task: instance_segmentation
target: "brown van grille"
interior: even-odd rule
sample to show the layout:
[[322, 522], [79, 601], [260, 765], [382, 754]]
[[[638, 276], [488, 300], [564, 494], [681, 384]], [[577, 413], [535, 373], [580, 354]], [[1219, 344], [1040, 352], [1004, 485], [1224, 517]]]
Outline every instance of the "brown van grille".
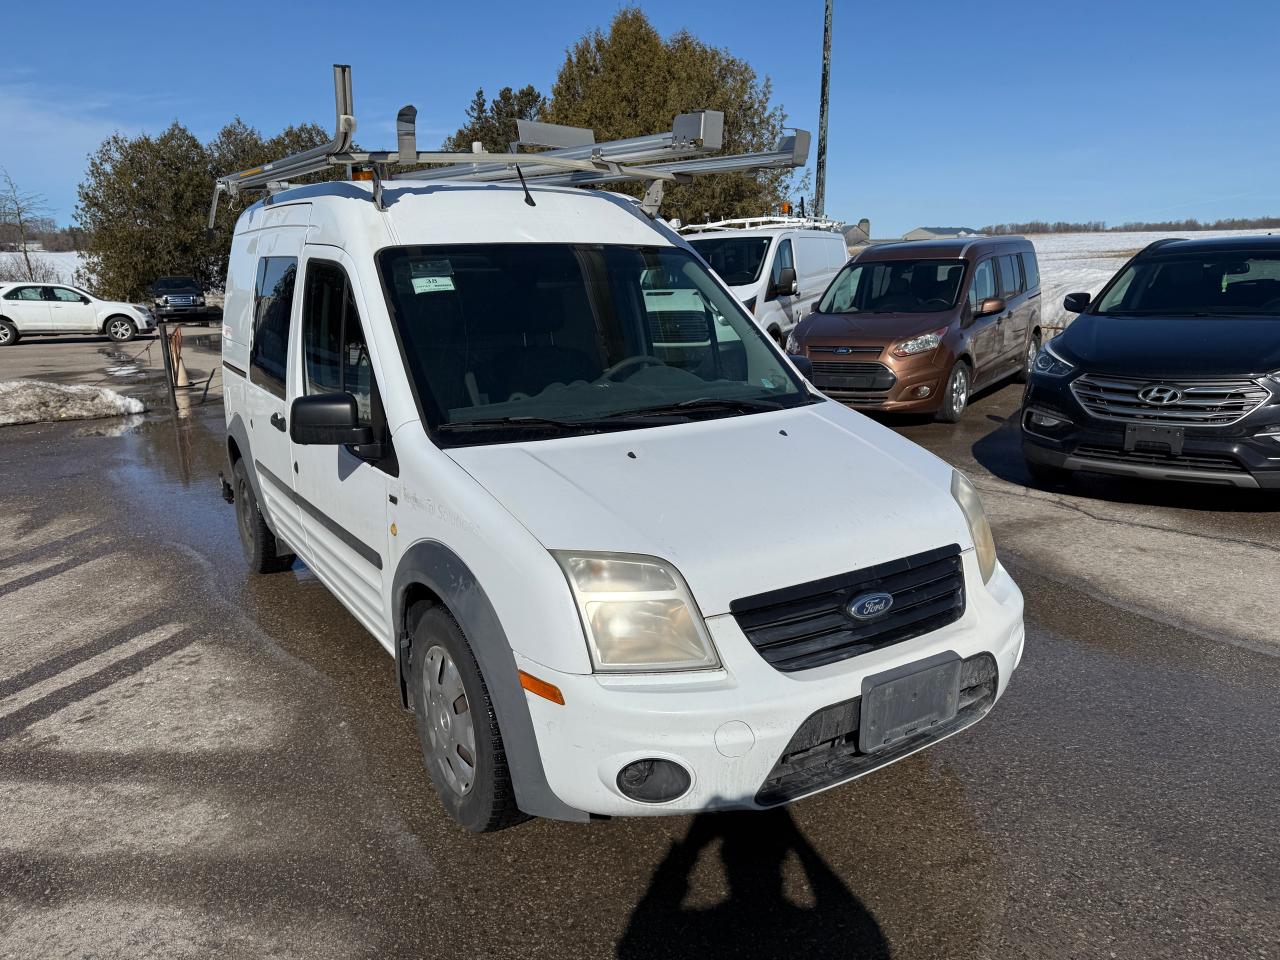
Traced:
[[[830, 578], [733, 601], [729, 609], [750, 642], [766, 661], [782, 672], [807, 669], [839, 661], [928, 633], [960, 619], [966, 606], [960, 547], [955, 544]], [[889, 593], [894, 603], [883, 615], [871, 620], [858, 620], [847, 611], [850, 602], [864, 593]]]
[[878, 362], [811, 360], [813, 371], [813, 382], [820, 388], [838, 390], [884, 392], [891, 390], [897, 379], [894, 373], [883, 364]]

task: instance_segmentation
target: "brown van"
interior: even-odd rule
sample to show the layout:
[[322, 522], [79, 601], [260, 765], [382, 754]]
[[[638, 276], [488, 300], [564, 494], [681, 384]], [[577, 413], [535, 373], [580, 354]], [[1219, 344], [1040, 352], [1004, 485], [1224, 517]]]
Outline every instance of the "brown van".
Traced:
[[948, 423], [959, 420], [973, 391], [1008, 377], [1025, 375], [1041, 347], [1039, 269], [1032, 244], [1023, 237], [970, 238], [892, 243], [867, 247], [837, 274], [810, 315], [795, 327], [787, 343], [788, 352], [809, 357], [813, 367], [812, 382], [828, 395], [856, 408], [931, 414]]

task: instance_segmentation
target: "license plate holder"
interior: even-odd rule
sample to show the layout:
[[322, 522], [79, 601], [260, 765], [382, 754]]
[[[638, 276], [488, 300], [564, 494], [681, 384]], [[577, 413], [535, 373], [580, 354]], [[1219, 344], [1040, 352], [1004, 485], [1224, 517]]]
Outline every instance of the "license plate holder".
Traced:
[[1167, 447], [1171, 456], [1178, 456], [1182, 454], [1185, 437], [1185, 428], [1129, 423], [1125, 428], [1124, 450], [1129, 453], [1137, 450], [1139, 444]]
[[860, 709], [859, 748], [863, 753], [873, 753], [890, 747], [899, 741], [947, 722], [955, 717], [958, 711], [962, 659], [955, 653], [945, 653], [863, 679]]

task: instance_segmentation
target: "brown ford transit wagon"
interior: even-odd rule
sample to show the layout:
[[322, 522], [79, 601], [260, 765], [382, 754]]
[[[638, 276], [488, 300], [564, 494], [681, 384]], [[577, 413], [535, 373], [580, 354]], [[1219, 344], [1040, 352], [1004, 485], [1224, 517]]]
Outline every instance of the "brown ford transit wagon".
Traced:
[[856, 408], [933, 414], [940, 420], [953, 423], [960, 418], [973, 391], [1010, 376], [1025, 376], [1041, 344], [1039, 273], [1032, 243], [1021, 237], [970, 238], [892, 243], [867, 247], [838, 273], [810, 315], [794, 328], [786, 346], [789, 353], [807, 356], [813, 365], [812, 382], [830, 396]]

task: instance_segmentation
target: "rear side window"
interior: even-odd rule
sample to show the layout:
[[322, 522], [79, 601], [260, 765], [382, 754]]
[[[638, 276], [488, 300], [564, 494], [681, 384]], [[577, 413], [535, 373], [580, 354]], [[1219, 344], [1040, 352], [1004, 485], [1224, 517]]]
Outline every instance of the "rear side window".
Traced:
[[1007, 298], [1011, 298], [1021, 293], [1023, 289], [1020, 266], [1020, 259], [1018, 254], [999, 256], [999, 266], [1001, 278], [1001, 295]]
[[372, 373], [370, 357], [351, 288], [344, 271], [338, 264], [322, 261], [310, 261], [306, 274], [303, 309], [303, 337], [305, 392], [309, 394], [348, 393], [355, 396], [361, 424], [372, 424]]
[[976, 310], [981, 301], [996, 296], [996, 282], [992, 259], [987, 259], [978, 264], [970, 289], [969, 300], [971, 307]]
[[250, 357], [250, 380], [279, 397], [284, 398], [290, 321], [298, 259], [291, 257], [266, 257], [259, 259], [255, 293], [252, 346]]
[[1039, 287], [1040, 281], [1038, 270], [1038, 265], [1036, 256], [1033, 252], [1020, 254], [1023, 266], [1027, 290], [1034, 290]]

